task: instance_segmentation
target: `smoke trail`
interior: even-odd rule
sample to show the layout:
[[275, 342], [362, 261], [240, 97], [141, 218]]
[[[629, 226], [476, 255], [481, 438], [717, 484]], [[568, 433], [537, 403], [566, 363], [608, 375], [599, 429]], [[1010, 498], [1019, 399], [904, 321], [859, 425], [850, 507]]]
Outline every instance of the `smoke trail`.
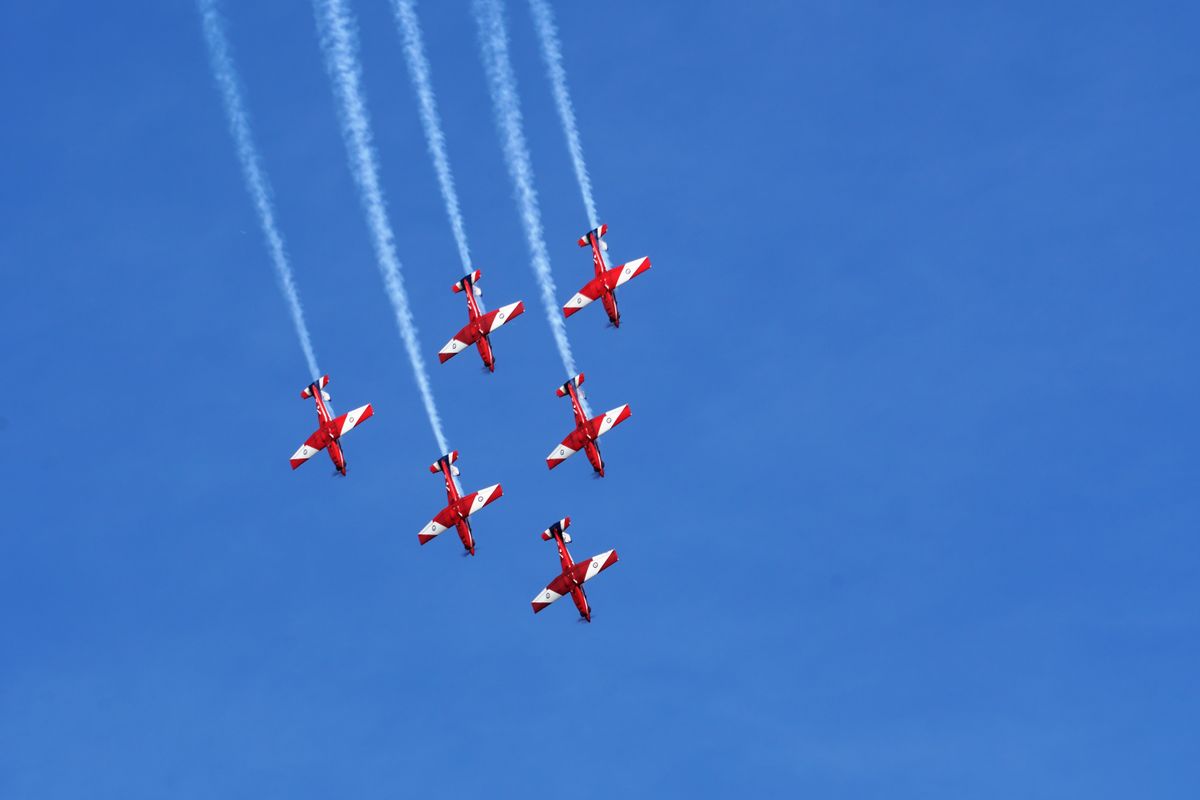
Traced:
[[352, 173], [360, 191], [360, 198], [372, 237], [377, 261], [429, 420], [441, 453], [449, 451], [433, 396], [403, 282], [392, 229], [386, 215], [386, 203], [380, 182], [369, 117], [360, 83], [361, 72], [357, 52], [358, 47], [355, 21], [342, 0], [313, 0], [326, 64], [339, 105], [343, 136]]
[[590, 228], [595, 229], [599, 224], [590, 179], [584, 158], [573, 106], [567, 86], [561, 46], [552, 11], [546, 0], [528, 0], [546, 64], [555, 102], [565, 135], [589, 221]]
[[421, 120], [429, 152], [432, 159], [447, 213], [457, 245], [464, 273], [472, 271], [466, 234], [446, 149], [445, 140], [431, 82], [431, 69], [424, 50], [423, 38], [415, 8], [415, 0], [393, 0], [392, 4], [396, 22], [404, 42], [404, 52], [414, 89], [417, 95]]
[[224, 25], [216, 6], [216, 0], [199, 0], [199, 7], [213, 74], [221, 93], [247, 190], [258, 213], [260, 224], [278, 280], [291, 314], [292, 320], [313, 380], [319, 377], [320, 373], [284, 243], [276, 223], [269, 182], [263, 171], [259, 154], [255, 145]]
[[521, 112], [515, 77], [508, 52], [508, 43], [503, 12], [499, 0], [475, 0], [474, 6], [481, 42], [481, 53], [487, 75], [496, 121], [526, 236], [533, 269], [540, 285], [543, 303], [563, 365], [569, 377], [578, 373], [565, 330], [564, 319], [556, 298], [556, 289], [551, 273], [528, 148], [523, 133]]

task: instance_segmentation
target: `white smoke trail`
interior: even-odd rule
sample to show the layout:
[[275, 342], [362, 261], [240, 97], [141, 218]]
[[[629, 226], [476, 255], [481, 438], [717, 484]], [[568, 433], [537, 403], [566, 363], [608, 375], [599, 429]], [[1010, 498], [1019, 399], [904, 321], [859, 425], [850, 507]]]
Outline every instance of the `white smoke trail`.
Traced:
[[430, 65], [424, 50], [423, 38], [415, 8], [415, 0], [393, 0], [392, 4], [397, 26], [404, 42], [404, 52], [414, 89], [417, 95], [420, 115], [429, 153], [432, 159], [447, 213], [457, 245], [464, 273], [471, 272], [471, 265], [468, 244], [453, 177], [448, 158], [444, 136], [432, 86]]
[[508, 51], [508, 42], [503, 13], [499, 0], [475, 0], [474, 9], [480, 35], [481, 51], [506, 162], [512, 180], [531, 257], [531, 265], [540, 285], [543, 303], [563, 365], [570, 377], [578, 373], [567, 337], [562, 313], [556, 298], [556, 288], [551, 274], [530, 158], [522, 127], [522, 116], [515, 78]]
[[546, 64], [555, 102], [566, 139], [591, 229], [598, 227], [599, 223], [589, 175], [584, 158], [573, 106], [567, 86], [561, 46], [552, 11], [546, 0], [528, 0]]
[[356, 22], [342, 0], [313, 0], [326, 63], [339, 105], [343, 136], [352, 172], [360, 191], [360, 198], [372, 237], [376, 258], [428, 417], [441, 453], [449, 452], [430, 385], [401, 273], [401, 266], [395, 250], [395, 237], [387, 217], [385, 200], [380, 182], [369, 117], [360, 83]]
[[321, 376], [282, 236], [276, 224], [270, 185], [261, 165], [261, 158], [255, 145], [224, 25], [216, 6], [216, 0], [199, 0], [199, 7], [213, 74], [221, 93], [247, 190], [258, 213], [260, 224], [275, 271], [313, 380]]

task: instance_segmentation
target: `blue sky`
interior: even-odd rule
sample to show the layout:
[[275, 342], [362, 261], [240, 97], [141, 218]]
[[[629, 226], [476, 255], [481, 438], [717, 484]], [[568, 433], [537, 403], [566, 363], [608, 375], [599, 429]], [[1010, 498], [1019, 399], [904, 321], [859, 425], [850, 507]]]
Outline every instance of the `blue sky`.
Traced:
[[[634, 417], [603, 442], [610, 475], [599, 482], [574, 460], [549, 474], [542, 459], [571, 426], [568, 406], [552, 394], [563, 375], [538, 298], [493, 121], [469, 3], [424, 3], [420, 11], [470, 241], [490, 305], [524, 298], [531, 311], [498, 334], [496, 375], [463, 358], [429, 369], [469, 489], [502, 480], [507, 495], [480, 515], [474, 560], [449, 539], [418, 548], [415, 534], [445, 499], [426, 466], [438, 455], [375, 266], [308, 3], [226, 3], [230, 37], [321, 365], [339, 411], [370, 400], [378, 416], [346, 439], [351, 477], [334, 480], [325, 461], [291, 473], [285, 460], [315, 425], [312, 407], [297, 398], [307, 374], [246, 193], [192, 3], [39, 4], [11, 10], [0, 41], [1, 133], [0, 227], [4, 524], [0, 544], [0, 795], [6, 798], [544, 796], [781, 794], [823, 797], [1194, 797], [1200, 788], [1195, 746], [1198, 672], [1197, 325], [1198, 12], [1187, 3], [560, 3], [557, 12], [584, 147], [615, 259], [651, 255], [655, 267], [622, 294], [623, 328], [607, 329], [597, 307], [567, 325], [595, 407], [632, 403]], [[428, 357], [466, 321], [462, 300], [448, 289], [460, 272], [387, 2], [356, 0], [366, 89], [399, 256]], [[563, 300], [589, 277], [584, 215], [525, 2], [510, 3], [508, 26], [555, 278]], [[571, 514], [577, 557], [617, 547], [622, 561], [593, 584], [594, 624], [557, 605], [534, 618], [527, 603], [558, 567], [540, 528]]]

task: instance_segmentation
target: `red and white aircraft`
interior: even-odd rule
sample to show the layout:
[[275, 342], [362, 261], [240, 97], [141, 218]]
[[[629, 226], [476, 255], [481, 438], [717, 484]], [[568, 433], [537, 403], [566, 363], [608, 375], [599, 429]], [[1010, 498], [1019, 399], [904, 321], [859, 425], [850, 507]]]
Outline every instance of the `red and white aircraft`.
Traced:
[[591, 622], [591, 609], [584, 591], [582, 584], [618, 561], [618, 553], [613, 549], [595, 556], [586, 562], [574, 563], [566, 545], [572, 541], [570, 536], [565, 533], [571, 521], [568, 517], [554, 523], [540, 534], [543, 540], [554, 539], [562, 567], [561, 573], [553, 580], [533, 599], [531, 604], [535, 614], [565, 595], [570, 594], [582, 618], [587, 621]]
[[519, 301], [486, 313], [481, 312], [475, 297], [483, 292], [475, 285], [481, 279], [481, 270], [475, 270], [458, 281], [453, 287], [454, 293], [465, 292], [467, 300], [470, 321], [439, 352], [439, 361], [443, 363], [475, 344], [487, 369], [494, 373], [495, 361], [488, 336], [498, 328], [524, 312], [523, 302]]
[[420, 544], [423, 545], [451, 527], [455, 527], [466, 551], [471, 555], [475, 555], [475, 542], [468, 517], [502, 496], [503, 492], [501, 484], [496, 484], [466, 495], [461, 495], [454, 479], [459, 473], [458, 468], [453, 466], [459, 455], [456, 450], [440, 458], [429, 467], [431, 473], [442, 473], [447, 494], [448, 503], [418, 535]]
[[373, 409], [370, 403], [334, 418], [327, 402], [331, 397], [323, 389], [330, 381], [329, 375], [324, 375], [319, 380], [309, 384], [301, 393], [302, 400], [313, 396], [315, 400], [319, 423], [319, 427], [293, 455], [290, 460], [292, 469], [296, 469], [314, 455], [323, 449], [327, 449], [337, 471], [344, 476], [346, 472], [346, 461], [339, 442], [340, 437], [373, 415]]
[[547, 458], [548, 469], [552, 469], [581, 449], [585, 451], [594, 470], [600, 477], [604, 477], [604, 464], [596, 440], [614, 427], [630, 417], [631, 413], [628, 403], [590, 419], [586, 417], [577, 389], [584, 381], [584, 374], [580, 373], [557, 389], [556, 394], [560, 397], [570, 395], [576, 425], [575, 429], [555, 448]]
[[595, 277], [590, 281], [563, 306], [564, 317], [569, 317], [593, 301], [601, 298], [610, 321], [614, 327], [619, 327], [620, 321], [615, 289], [651, 268], [651, 263], [648, 257], [639, 258], [619, 266], [608, 268], [602, 253], [608, 249], [602, 238], [607, 233], [607, 225], [603, 224], [590, 231], [578, 240], [579, 247], [591, 246], [595, 273]]

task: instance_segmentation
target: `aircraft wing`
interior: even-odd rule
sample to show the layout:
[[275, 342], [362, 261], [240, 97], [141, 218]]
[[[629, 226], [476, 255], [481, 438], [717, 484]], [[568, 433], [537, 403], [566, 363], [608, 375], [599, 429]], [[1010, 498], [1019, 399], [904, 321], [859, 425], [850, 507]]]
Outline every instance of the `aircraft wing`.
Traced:
[[418, 534], [420, 544], [424, 544], [455, 525], [460, 520], [454, 506], [447, 506], [438, 513]]
[[538, 612], [570, 592], [572, 584], [571, 579], [565, 574], [560, 574], [545, 587], [531, 602], [534, 614]]
[[610, 550], [592, 557], [589, 561], [576, 563], [571, 570], [571, 574], [574, 579], [582, 583], [594, 577], [601, 571], [618, 562], [618, 553], [614, 550]]
[[496, 484], [464, 496], [457, 501], [452, 508], [466, 516], [472, 515], [487, 505], [503, 496], [503, 490], [501, 484]]
[[467, 323], [439, 352], [439, 362], [444, 363], [459, 353], [467, 349], [479, 339], [474, 323]]
[[324, 428], [313, 433], [299, 449], [291, 456], [290, 463], [293, 470], [297, 468], [314, 455], [322, 450], [329, 444], [330, 438], [326, 433]]
[[569, 317], [584, 307], [602, 296], [604, 290], [603, 277], [598, 277], [592, 279], [563, 306], [564, 317]]
[[601, 415], [594, 417], [587, 422], [588, 429], [594, 438], [601, 436], [631, 416], [630, 406], [626, 404], [610, 410]]
[[491, 333], [516, 317], [522, 314], [525, 310], [523, 302], [519, 301], [518, 302], [504, 306], [484, 314], [480, 319], [483, 328], [487, 333]]
[[609, 277], [616, 276], [615, 286], [620, 286], [649, 269], [651, 265], [649, 257], [642, 257], [618, 266], [608, 269], [605, 275]]
[[565, 460], [583, 448], [586, 437], [583, 429], [577, 428], [568, 435], [547, 457], [547, 464], [549, 469], [553, 469]]
[[496, 484], [466, 495], [442, 510], [419, 532], [418, 537], [421, 544], [425, 544], [446, 530], [456, 525], [462, 516], [469, 516], [504, 495], [501, 484]]
[[370, 403], [343, 414], [332, 421], [335, 430], [339, 431], [338, 436], [343, 435], [373, 415], [373, 409]]

